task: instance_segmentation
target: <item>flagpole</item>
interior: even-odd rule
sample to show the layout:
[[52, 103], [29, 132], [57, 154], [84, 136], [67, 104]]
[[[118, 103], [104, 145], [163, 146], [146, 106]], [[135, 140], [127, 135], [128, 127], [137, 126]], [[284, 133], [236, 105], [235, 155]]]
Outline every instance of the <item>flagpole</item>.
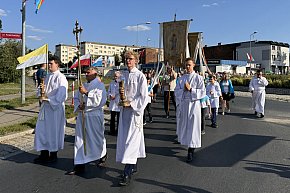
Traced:
[[[22, 16], [22, 56], [26, 55], [25, 54], [25, 40], [26, 24], [25, 9], [26, 11], [26, 0], [22, 0], [22, 10], [21, 8]], [[21, 87], [21, 103], [24, 104], [25, 102], [25, 68], [22, 69]]]
[[[79, 25], [78, 21], [76, 21], [75, 26], [74, 30], [73, 28], [73, 33], [76, 37], [77, 47], [78, 67], [78, 87], [82, 86], [81, 71], [80, 53], [80, 46], [79, 39], [79, 35], [82, 31], [83, 29], [80, 27], [77, 26]], [[84, 154], [87, 155], [86, 142], [86, 136], [85, 119], [84, 110], [85, 109], [81, 110], [82, 116], [82, 132], [83, 138]], [[80, 92], [80, 104], [83, 105], [83, 96]]]

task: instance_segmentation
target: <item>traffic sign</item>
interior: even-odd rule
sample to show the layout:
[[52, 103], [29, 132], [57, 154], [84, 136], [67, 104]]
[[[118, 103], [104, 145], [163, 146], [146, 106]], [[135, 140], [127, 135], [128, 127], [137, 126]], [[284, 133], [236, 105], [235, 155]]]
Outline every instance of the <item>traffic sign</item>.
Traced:
[[18, 33], [6, 33], [0, 32], [0, 38], [13, 39], [22, 39], [22, 34]]

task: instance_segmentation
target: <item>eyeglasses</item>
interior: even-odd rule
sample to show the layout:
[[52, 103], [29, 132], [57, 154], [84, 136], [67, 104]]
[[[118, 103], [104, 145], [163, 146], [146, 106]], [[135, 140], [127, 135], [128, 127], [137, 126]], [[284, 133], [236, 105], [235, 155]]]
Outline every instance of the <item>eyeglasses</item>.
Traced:
[[136, 58], [126, 58], [126, 60], [134, 60]]

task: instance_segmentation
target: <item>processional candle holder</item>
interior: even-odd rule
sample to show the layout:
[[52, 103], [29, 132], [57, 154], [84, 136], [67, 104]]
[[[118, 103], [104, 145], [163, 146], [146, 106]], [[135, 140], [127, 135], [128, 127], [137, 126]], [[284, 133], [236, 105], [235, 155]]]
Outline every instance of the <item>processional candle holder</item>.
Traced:
[[119, 83], [119, 89], [120, 99], [119, 106], [128, 107], [130, 106], [130, 102], [127, 100], [125, 92], [124, 80], [121, 80]]
[[38, 97], [42, 100], [46, 98], [45, 93], [44, 79], [45, 78], [41, 78], [40, 91], [40, 97]]

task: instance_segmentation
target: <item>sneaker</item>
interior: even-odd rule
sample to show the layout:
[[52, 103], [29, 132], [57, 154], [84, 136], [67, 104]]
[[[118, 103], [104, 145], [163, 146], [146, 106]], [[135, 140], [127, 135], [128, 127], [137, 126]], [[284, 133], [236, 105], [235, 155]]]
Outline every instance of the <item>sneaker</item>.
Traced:
[[225, 112], [222, 112], [222, 115], [225, 115]]
[[144, 127], [147, 123], [145, 122], [143, 123]]
[[205, 135], [205, 131], [201, 131], [201, 135]]
[[125, 186], [129, 185], [130, 181], [130, 176], [127, 176], [123, 175], [123, 176], [119, 183], [120, 186]]
[[227, 112], [228, 113], [230, 113], [231, 112], [229, 108]]
[[215, 124], [211, 124], [212, 129], [213, 128], [217, 128], [218, 126]]

